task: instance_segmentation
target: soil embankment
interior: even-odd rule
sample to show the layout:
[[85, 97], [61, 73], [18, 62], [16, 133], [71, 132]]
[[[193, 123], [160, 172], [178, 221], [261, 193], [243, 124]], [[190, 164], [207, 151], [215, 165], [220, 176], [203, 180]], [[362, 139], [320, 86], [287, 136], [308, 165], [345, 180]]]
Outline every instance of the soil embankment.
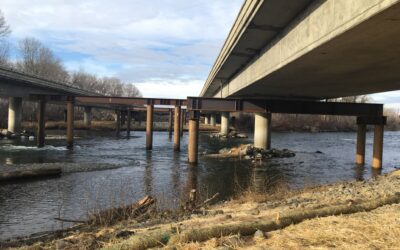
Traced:
[[56, 248], [71, 249], [83, 248], [88, 249], [104, 248], [109, 249], [145, 249], [149, 247], [159, 247], [183, 249], [290, 249], [316, 248], [367, 249], [395, 249], [400, 248], [399, 238], [400, 234], [400, 170], [389, 174], [365, 181], [351, 181], [294, 191], [282, 191], [272, 195], [266, 195], [250, 193], [236, 199], [209, 207], [205, 206], [180, 216], [164, 213], [154, 217], [128, 219], [111, 226], [88, 226], [68, 232], [64, 232], [62, 236], [32, 241], [23, 249], [52, 249]]

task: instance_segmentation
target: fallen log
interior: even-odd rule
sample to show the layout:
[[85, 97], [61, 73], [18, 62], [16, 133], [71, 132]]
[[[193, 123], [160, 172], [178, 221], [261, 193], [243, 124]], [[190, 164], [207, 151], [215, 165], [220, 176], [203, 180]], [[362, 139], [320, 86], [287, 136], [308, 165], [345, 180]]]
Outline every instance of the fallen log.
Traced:
[[36, 178], [50, 176], [57, 176], [61, 174], [62, 172], [61, 167], [49, 166], [42, 167], [28, 166], [21, 167], [17, 166], [3, 166], [0, 171], [0, 181], [7, 181], [19, 179], [23, 179]]
[[212, 238], [216, 238], [224, 236], [239, 234], [244, 236], [253, 235], [257, 230], [261, 230], [267, 232], [281, 229], [293, 224], [296, 224], [308, 219], [354, 213], [374, 210], [382, 206], [400, 203], [400, 192], [394, 195], [380, 198], [374, 200], [343, 205], [330, 206], [317, 209], [295, 211], [281, 214], [274, 219], [268, 218], [261, 219], [257, 218], [257, 220], [252, 222], [238, 222], [204, 228], [200, 228], [184, 231], [177, 234], [171, 230], [169, 231], [162, 230], [154, 231], [148, 234], [144, 233], [136, 235], [123, 242], [114, 246], [120, 249], [145, 249], [165, 245], [168, 238], [168, 244], [173, 246], [180, 243], [205, 241]]
[[281, 229], [290, 225], [299, 223], [305, 220], [319, 217], [323, 217], [367, 211], [370, 211], [382, 206], [391, 204], [400, 203], [400, 193], [399, 193], [392, 196], [380, 198], [370, 201], [362, 202], [357, 204], [355, 203], [343, 205], [325, 207], [317, 209], [294, 211], [279, 216], [275, 219], [267, 219], [265, 220], [259, 219], [255, 222], [250, 222], [232, 223], [225, 225], [220, 225], [212, 227], [196, 229], [191, 230], [172, 237], [170, 243], [172, 244], [196, 241], [204, 241], [216, 237], [238, 234], [245, 236], [254, 234], [257, 230], [261, 230], [265, 232]]
[[127, 206], [122, 206], [109, 209], [101, 211], [100, 212], [91, 214], [89, 217], [88, 223], [98, 225], [98, 224], [103, 225], [109, 225], [113, 224], [118, 221], [134, 218], [140, 215], [145, 213], [156, 201], [155, 199], [150, 196], [146, 196], [140, 200], [136, 203], [131, 204]]

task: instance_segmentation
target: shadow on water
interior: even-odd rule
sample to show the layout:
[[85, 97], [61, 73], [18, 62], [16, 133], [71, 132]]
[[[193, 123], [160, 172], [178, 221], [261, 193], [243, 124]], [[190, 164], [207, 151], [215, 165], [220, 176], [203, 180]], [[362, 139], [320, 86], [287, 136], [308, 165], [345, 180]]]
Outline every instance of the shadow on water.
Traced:
[[[355, 133], [273, 133], [272, 144], [277, 148], [288, 148], [296, 152], [296, 158], [273, 159], [263, 164], [254, 165], [247, 161], [210, 159], [201, 157], [198, 166], [190, 166], [187, 162], [187, 133], [182, 137], [181, 152], [173, 152], [173, 139], [165, 132], [155, 132], [153, 150], [145, 151], [145, 132], [132, 132], [130, 139], [124, 133], [119, 137], [115, 137], [114, 132], [78, 131], [74, 150], [67, 150], [63, 139], [48, 140], [45, 149], [36, 149], [34, 141], [10, 141], [0, 140], [0, 167], [5, 164], [60, 163], [95, 166], [101, 164], [118, 165], [118, 168], [99, 171], [71, 171], [58, 178], [42, 179], [30, 182], [13, 182], [0, 185], [0, 239], [59, 229], [60, 225], [52, 219], [58, 217], [73, 219], [84, 219], [88, 211], [110, 208], [110, 206], [131, 203], [146, 195], [155, 196], [163, 207], [179, 207], [188, 196], [191, 189], [197, 190], [199, 200], [203, 200], [219, 192], [219, 199], [227, 199], [238, 193], [251, 189], [256, 192], [271, 192], [280, 185], [286, 185], [292, 188], [300, 188], [306, 185], [315, 185], [351, 179], [364, 180], [382, 173], [371, 169], [369, 160], [365, 167], [354, 166]], [[384, 173], [393, 170], [400, 161], [399, 148], [400, 132], [388, 132], [385, 138], [385, 162]], [[251, 139], [218, 140], [209, 138], [207, 134], [200, 134], [199, 152], [215, 152], [224, 147], [236, 146], [240, 144], [251, 143]], [[366, 160], [372, 159], [372, 134], [367, 133]]]

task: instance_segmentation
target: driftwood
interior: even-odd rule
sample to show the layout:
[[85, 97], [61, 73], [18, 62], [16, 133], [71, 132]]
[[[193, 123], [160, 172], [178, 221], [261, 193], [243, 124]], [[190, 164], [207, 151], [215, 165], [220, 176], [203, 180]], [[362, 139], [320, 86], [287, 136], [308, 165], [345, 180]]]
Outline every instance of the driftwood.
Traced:
[[196, 207], [198, 209], [206, 205], [207, 205], [214, 200], [219, 196], [219, 193], [215, 193], [217, 194], [214, 194], [211, 198], [207, 199], [201, 204]]
[[161, 230], [147, 234], [136, 235], [125, 241], [116, 245], [117, 249], [145, 249], [164, 245], [169, 238], [168, 244], [172, 245], [182, 243], [196, 241], [204, 241], [212, 238], [237, 234], [245, 236], [254, 234], [257, 230], [261, 230], [265, 232], [272, 231], [284, 228], [292, 224], [296, 224], [308, 219], [312, 219], [318, 217], [324, 217], [344, 214], [348, 214], [366, 211], [370, 211], [385, 205], [400, 203], [400, 194], [396, 194], [392, 196], [380, 198], [374, 200], [357, 203], [342, 205], [324, 207], [324, 208], [295, 211], [281, 214], [274, 219], [266, 218], [251, 222], [238, 222], [215, 226], [184, 231], [177, 234], [171, 231], [163, 231]]
[[2, 167], [2, 171], [0, 173], [0, 181], [8, 181], [18, 179], [24, 179], [41, 177], [50, 176], [55, 176], [60, 175], [62, 171], [60, 167], [49, 166], [43, 167], [26, 167], [28, 166], [22, 167], [9, 166], [5, 167], [6, 166]]
[[55, 218], [53, 219], [61, 222], [76, 223], [87, 223], [87, 221], [79, 220], [70, 219], [60, 218]]
[[127, 206], [123, 206], [109, 209], [101, 211], [97, 213], [90, 215], [88, 223], [93, 224], [105, 224], [109, 225], [114, 223], [118, 221], [134, 218], [145, 213], [150, 207], [152, 205], [155, 203], [155, 199], [150, 196], [146, 196], [140, 200], [136, 203]]

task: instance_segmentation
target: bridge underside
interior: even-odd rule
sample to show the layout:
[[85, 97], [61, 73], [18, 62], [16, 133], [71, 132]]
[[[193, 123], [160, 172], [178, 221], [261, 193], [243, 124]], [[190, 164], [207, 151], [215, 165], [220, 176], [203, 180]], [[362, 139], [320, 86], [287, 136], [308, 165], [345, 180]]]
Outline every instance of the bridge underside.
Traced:
[[396, 90], [400, 89], [400, 38], [400, 5], [398, 4], [353, 29], [317, 48], [295, 61], [251, 85], [236, 92], [231, 96], [270, 96], [306, 98], [313, 98], [318, 99], [357, 95]]
[[[258, 56], [254, 57], [249, 63], [234, 75], [225, 75], [233, 61], [243, 60], [243, 58], [230, 56], [230, 64], [226, 64], [204, 95], [218, 97], [251, 97], [266, 98], [275, 97], [283, 99], [323, 99], [390, 91], [400, 89], [400, 72], [397, 67], [400, 63], [400, 17], [400, 4], [396, 3], [380, 9], [379, 5], [371, 5], [369, 9], [354, 15], [354, 18], [345, 22], [341, 19], [333, 20], [343, 10], [335, 6], [336, 1], [326, 1], [320, 6], [316, 6], [317, 10], [297, 22], [292, 29], [287, 30], [283, 37], [274, 43]], [[247, 40], [247, 48], [251, 46], [252, 40]], [[361, 5], [365, 2], [355, 2]], [[347, 2], [341, 3], [346, 7]], [[368, 15], [368, 11], [375, 12]], [[357, 19], [362, 19], [358, 24]], [[338, 25], [334, 23], [343, 22]], [[242, 43], [241, 48], [246, 45]]]

